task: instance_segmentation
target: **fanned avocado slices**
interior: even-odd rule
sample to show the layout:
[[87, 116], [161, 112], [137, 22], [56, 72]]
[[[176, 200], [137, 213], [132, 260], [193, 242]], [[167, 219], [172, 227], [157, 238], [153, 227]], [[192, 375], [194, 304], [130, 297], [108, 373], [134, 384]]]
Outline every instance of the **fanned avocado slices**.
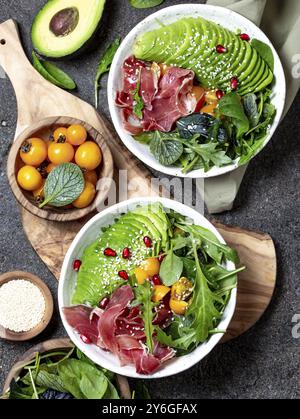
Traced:
[[[131, 276], [136, 268], [145, 258], [157, 255], [162, 248], [164, 249], [168, 248], [168, 230], [170, 226], [169, 220], [161, 204], [152, 204], [146, 206], [140, 207], [121, 216], [110, 226], [103, 231], [98, 240], [90, 245], [85, 251], [83, 255], [75, 292], [72, 301], [73, 304], [88, 304], [95, 307], [103, 297], [111, 293], [117, 288], [125, 282], [117, 273], [124, 270]], [[108, 257], [104, 255], [105, 248], [110, 248], [117, 252], [117, 257]], [[131, 259], [122, 259], [122, 250], [127, 247], [131, 250]], [[148, 236], [152, 241], [152, 248], [147, 248], [144, 242], [144, 236]]]
[[[251, 43], [242, 40], [240, 36], [213, 22], [198, 17], [196, 18], [183, 18], [171, 24], [143, 34], [138, 37], [133, 48], [134, 55], [139, 59], [173, 65], [194, 70], [198, 81], [207, 88], [216, 89], [221, 89], [226, 92], [231, 90], [231, 79], [236, 76], [239, 82], [238, 91], [242, 94], [261, 91], [273, 81], [273, 73], [264, 60], [251, 45]], [[215, 50], [217, 45], [223, 45], [226, 49], [226, 53], [219, 53]]]

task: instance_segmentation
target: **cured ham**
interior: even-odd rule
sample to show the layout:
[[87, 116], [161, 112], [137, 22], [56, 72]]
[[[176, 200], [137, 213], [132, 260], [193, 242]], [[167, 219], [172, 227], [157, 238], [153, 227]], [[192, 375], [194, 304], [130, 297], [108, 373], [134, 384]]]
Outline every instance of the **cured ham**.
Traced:
[[[64, 314], [68, 323], [79, 333], [89, 338], [91, 342], [106, 350], [110, 351], [118, 357], [122, 366], [130, 364], [134, 364], [138, 373], [143, 374], [150, 374], [157, 370], [162, 363], [172, 358], [175, 354], [174, 350], [162, 345], [154, 339], [154, 350], [151, 354], [145, 344], [144, 324], [140, 314], [140, 306], [131, 307], [130, 304], [134, 298], [134, 294], [130, 285], [124, 285], [117, 289], [112, 295], [109, 302], [104, 310], [98, 308], [94, 309], [83, 305], [79, 305], [63, 309]], [[164, 324], [169, 315], [167, 315], [167, 308], [163, 305], [160, 310], [164, 310], [160, 317], [158, 309], [156, 319], [156, 325], [159, 320]]]
[[[143, 131], [150, 131], [159, 130], [165, 132], [170, 132], [178, 119], [194, 112], [198, 103], [192, 92], [193, 86], [193, 82], [195, 75], [193, 71], [171, 66], [162, 77], [160, 72], [154, 67], [135, 59], [134, 57], [129, 57], [125, 62], [123, 68], [123, 89], [117, 93], [116, 104], [123, 108], [123, 114], [124, 128], [133, 135], [137, 135]], [[138, 119], [134, 113], [135, 100], [134, 96], [139, 85], [139, 95], [143, 103], [142, 119]], [[130, 123], [130, 117], [133, 118]]]

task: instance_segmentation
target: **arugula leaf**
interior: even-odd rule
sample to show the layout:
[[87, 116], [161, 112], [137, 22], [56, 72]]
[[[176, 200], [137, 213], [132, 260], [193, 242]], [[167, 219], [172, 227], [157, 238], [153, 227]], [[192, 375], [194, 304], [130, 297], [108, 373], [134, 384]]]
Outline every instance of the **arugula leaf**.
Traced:
[[179, 159], [183, 152], [183, 146], [181, 142], [166, 135], [164, 136], [160, 131], [155, 131], [152, 140], [150, 144], [150, 151], [154, 156], [162, 165], [166, 166], [170, 166], [176, 162]]
[[116, 38], [110, 45], [106, 50], [99, 63], [97, 69], [94, 86], [95, 88], [95, 106], [97, 109], [98, 105], [98, 92], [101, 86], [100, 81], [102, 75], [108, 72], [112, 63], [114, 57], [120, 45], [120, 38]]
[[144, 324], [146, 339], [146, 344], [150, 352], [153, 352], [154, 346], [152, 337], [154, 332], [154, 327], [152, 323], [155, 315], [153, 308], [156, 306], [152, 301], [152, 292], [150, 283], [147, 281], [143, 284], [138, 285], [134, 290], [135, 292], [135, 298], [134, 304], [141, 305], [141, 316], [143, 320]]
[[149, 8], [157, 6], [163, 3], [164, 0], [129, 0], [131, 5], [136, 8], [140, 8], [141, 9], [145, 8]]
[[182, 274], [183, 270], [183, 262], [181, 258], [174, 254], [172, 247], [162, 262], [161, 265], [159, 274], [162, 281], [164, 285], [169, 286], [171, 286], [179, 280]]
[[38, 57], [35, 52], [32, 52], [33, 63], [33, 67], [47, 80], [53, 84], [59, 87], [70, 90], [74, 90], [76, 88], [76, 84], [72, 78], [62, 70], [52, 63], [45, 61], [41, 61]]
[[274, 69], [274, 57], [273, 52], [270, 46], [263, 42], [257, 39], [252, 39], [251, 42], [252, 47], [256, 49], [256, 50], [262, 58], [267, 64], [273, 73]]
[[237, 138], [241, 138], [243, 134], [245, 134], [249, 129], [249, 120], [245, 114], [243, 106], [241, 100], [239, 96], [236, 92], [230, 92], [223, 96], [219, 102], [218, 112], [222, 115], [230, 118], [237, 130]]
[[40, 208], [43, 208], [45, 205], [50, 204], [56, 207], [61, 207], [72, 203], [77, 199], [84, 189], [84, 177], [82, 172], [80, 168], [76, 165], [72, 163], [63, 163], [55, 168], [49, 175], [45, 183], [44, 189], [45, 197], [44, 201], [40, 204]]

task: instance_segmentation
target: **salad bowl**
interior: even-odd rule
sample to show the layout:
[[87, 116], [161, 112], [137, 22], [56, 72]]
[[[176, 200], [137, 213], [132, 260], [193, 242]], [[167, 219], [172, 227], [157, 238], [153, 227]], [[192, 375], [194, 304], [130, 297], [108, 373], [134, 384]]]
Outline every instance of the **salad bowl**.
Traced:
[[[272, 137], [281, 119], [284, 107], [286, 91], [286, 85], [284, 71], [277, 52], [268, 38], [256, 25], [241, 15], [226, 8], [199, 4], [182, 4], [163, 9], [149, 16], [134, 28], [123, 41], [114, 58], [109, 75], [108, 88], [108, 96], [110, 112], [116, 130], [126, 147], [138, 158], [151, 168], [172, 176], [196, 178], [205, 178], [218, 176], [232, 171], [251, 160], [255, 155], [265, 147]], [[151, 152], [148, 143], [144, 141], [137, 141], [132, 133], [124, 129], [124, 116], [122, 106], [117, 105], [116, 99], [123, 85], [122, 71], [124, 62], [137, 51], [136, 45], [143, 42], [143, 36], [165, 25], [169, 25], [183, 18], [192, 18], [203, 18], [231, 31], [235, 34], [244, 34], [248, 41], [254, 39], [267, 45], [273, 53], [274, 61], [274, 77], [269, 98], [270, 103], [276, 108], [272, 120], [259, 144], [255, 144], [250, 156], [243, 159], [234, 156], [222, 165], [214, 162], [208, 167], [186, 170], [176, 163], [172, 165], [162, 164], [157, 156]], [[143, 45], [139, 45], [141, 50], [147, 50]]]
[[[138, 378], [161, 378], [179, 373], [191, 367], [203, 359], [218, 343], [222, 338], [229, 325], [235, 310], [237, 293], [236, 283], [227, 296], [225, 304], [220, 316], [220, 322], [216, 325], [217, 333], [210, 334], [205, 341], [183, 356], [175, 357], [164, 363], [154, 372], [148, 375], [138, 373], [132, 364], [122, 366], [116, 355], [93, 344], [82, 337], [70, 324], [67, 318], [66, 307], [71, 309], [80, 306], [75, 306], [74, 297], [79, 278], [78, 273], [74, 268], [74, 260], [84, 260], [84, 254], [98, 238], [101, 231], [108, 231], [108, 227], [116, 223], [116, 218], [150, 205], [159, 205], [171, 213], [176, 212], [179, 216], [189, 220], [194, 226], [199, 226], [215, 236], [222, 247], [225, 243], [220, 234], [212, 224], [198, 212], [183, 204], [164, 198], [134, 198], [113, 206], [94, 216], [77, 234], [66, 255], [63, 265], [59, 282], [58, 299], [60, 312], [63, 324], [70, 338], [79, 349], [95, 363], [118, 374], [129, 377]], [[235, 270], [235, 262], [225, 258], [223, 267], [230, 272]], [[96, 275], [96, 280], [107, 277], [100, 268], [100, 275]], [[88, 275], [89, 281], [92, 281], [92, 276]], [[96, 271], [92, 267], [91, 275]], [[125, 287], [120, 285], [119, 290]], [[102, 307], [101, 302], [97, 307]], [[78, 294], [75, 299], [78, 300]], [[92, 305], [96, 307], [97, 303]]]

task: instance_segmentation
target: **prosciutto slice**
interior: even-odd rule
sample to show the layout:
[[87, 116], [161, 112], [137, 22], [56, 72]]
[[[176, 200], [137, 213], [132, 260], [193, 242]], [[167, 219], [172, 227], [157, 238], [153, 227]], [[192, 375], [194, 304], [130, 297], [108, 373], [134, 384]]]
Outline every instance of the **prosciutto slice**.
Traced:
[[[105, 310], [95, 309], [82, 305], [72, 307], [63, 309], [67, 321], [77, 332], [90, 338], [92, 342], [100, 347], [113, 353], [118, 357], [122, 366], [130, 364], [134, 364], [138, 373], [143, 374], [148, 374], [152, 373], [158, 369], [162, 363], [172, 358], [175, 354], [174, 350], [164, 346], [154, 339], [154, 349], [152, 354], [145, 345], [144, 323], [140, 315], [140, 306], [130, 307], [130, 303], [134, 298], [134, 294], [130, 285], [124, 285], [119, 288], [113, 293], [109, 302]], [[166, 313], [162, 313], [161, 320], [164, 324], [166, 320]], [[159, 315], [156, 315], [156, 324], [158, 323]]]
[[[133, 57], [129, 57], [125, 62], [123, 68], [123, 90], [117, 93], [116, 104], [123, 108], [123, 114], [124, 128], [133, 135], [136, 135], [142, 131], [151, 131], [158, 130], [163, 132], [167, 132], [171, 131], [176, 121], [180, 118], [188, 115], [194, 112], [198, 103], [192, 92], [193, 82], [195, 75], [193, 71], [175, 67], [171, 67], [167, 70], [166, 74], [160, 77], [160, 72], [155, 71], [155, 66], [151, 66], [147, 63], [137, 60]], [[143, 118], [138, 122], [134, 112], [134, 94], [140, 80], [140, 85], [139, 94], [144, 103]], [[133, 123], [130, 122], [130, 117], [133, 117]]]

